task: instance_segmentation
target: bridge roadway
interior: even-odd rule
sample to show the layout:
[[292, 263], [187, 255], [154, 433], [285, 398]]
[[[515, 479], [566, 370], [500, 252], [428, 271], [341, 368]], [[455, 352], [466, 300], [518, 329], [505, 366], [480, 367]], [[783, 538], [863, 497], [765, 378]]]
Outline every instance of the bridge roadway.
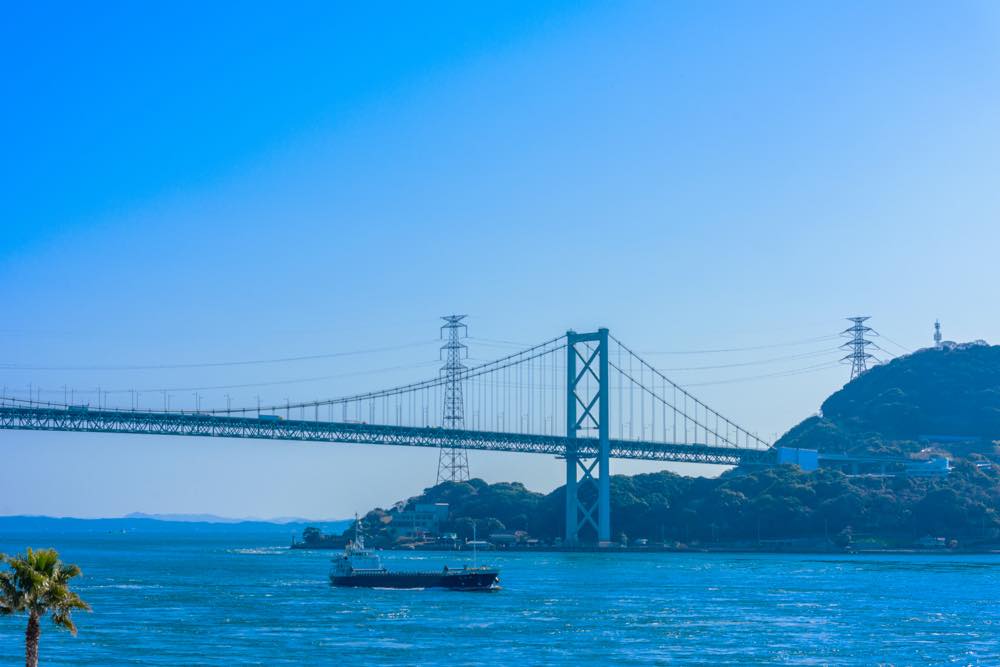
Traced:
[[[426, 447], [452, 446], [457, 442], [469, 449], [564, 456], [569, 439], [562, 436], [538, 435], [466, 430], [449, 430], [437, 427], [415, 427], [300, 420], [280, 420], [184, 413], [170, 413], [72, 408], [16, 407], [0, 406], [0, 429], [237, 438]], [[612, 458], [731, 465], [743, 463], [765, 463], [773, 460], [773, 450], [697, 444], [665, 443], [610, 439], [610, 454]], [[577, 437], [574, 441], [578, 457], [589, 458], [597, 455], [598, 442], [596, 438]]]

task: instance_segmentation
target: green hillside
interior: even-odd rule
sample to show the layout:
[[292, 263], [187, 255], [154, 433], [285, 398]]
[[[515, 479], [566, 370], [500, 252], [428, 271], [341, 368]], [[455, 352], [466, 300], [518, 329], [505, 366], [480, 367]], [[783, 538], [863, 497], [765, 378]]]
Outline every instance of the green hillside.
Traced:
[[778, 445], [833, 451], [845, 451], [895, 454], [915, 452], [932, 445], [957, 457], [994, 456], [994, 440], [1000, 440], [1000, 346], [964, 345], [922, 350], [873, 368], [829, 397], [821, 406], [821, 414], [807, 419], [792, 429], [778, 441]]
[[[668, 472], [611, 477], [611, 499], [614, 537], [646, 538], [660, 543], [690, 545], [812, 538], [846, 542], [849, 535], [877, 537], [881, 543], [910, 545], [914, 539], [930, 534], [958, 539], [964, 544], [995, 540], [1000, 530], [1000, 477], [996, 470], [961, 461], [946, 479], [850, 477], [830, 469], [808, 474], [786, 465], [745, 474], [728, 473], [718, 478], [684, 477]], [[389, 510], [375, 509], [363, 518], [365, 531], [376, 545], [386, 547], [406, 543], [392, 537], [391, 521], [403, 508], [426, 502], [449, 502], [452, 516], [441, 530], [456, 532], [462, 540], [472, 538], [474, 524], [481, 538], [497, 532], [524, 530], [550, 544], [563, 534], [564, 487], [544, 496], [515, 483], [488, 484], [479, 478], [462, 483], [444, 482]]]

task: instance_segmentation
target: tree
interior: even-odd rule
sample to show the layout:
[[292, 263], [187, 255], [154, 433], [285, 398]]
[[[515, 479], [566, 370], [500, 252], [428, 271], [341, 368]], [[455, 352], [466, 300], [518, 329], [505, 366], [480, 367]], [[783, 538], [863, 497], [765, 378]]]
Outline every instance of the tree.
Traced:
[[26, 635], [26, 667], [38, 667], [38, 648], [41, 631], [40, 620], [48, 613], [55, 626], [69, 630], [75, 637], [77, 630], [70, 613], [75, 609], [90, 611], [90, 606], [69, 588], [69, 581], [82, 573], [76, 565], [63, 563], [54, 549], [33, 550], [28, 548], [25, 554], [12, 557], [0, 553], [0, 560], [11, 568], [7, 571], [0, 573], [0, 616], [27, 612], [28, 620]]
[[306, 544], [314, 545], [322, 541], [323, 535], [320, 529], [313, 526], [309, 526], [303, 530], [303, 539]]

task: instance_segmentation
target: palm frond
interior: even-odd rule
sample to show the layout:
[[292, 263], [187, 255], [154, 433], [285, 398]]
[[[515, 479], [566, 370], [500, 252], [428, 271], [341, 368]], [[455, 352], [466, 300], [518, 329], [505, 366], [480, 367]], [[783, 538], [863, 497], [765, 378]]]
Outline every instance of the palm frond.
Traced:
[[81, 569], [76, 564], [70, 564], [60, 563], [59, 572], [60, 576], [67, 580], [81, 575], [82, 573]]
[[77, 633], [77, 629], [72, 619], [68, 610], [64, 611], [56, 611], [52, 613], [51, 618], [54, 624], [70, 631], [75, 636]]
[[25, 554], [12, 557], [0, 553], [0, 562], [6, 563], [10, 569], [0, 574], [0, 616], [24, 611], [39, 616], [49, 613], [55, 625], [67, 629], [75, 635], [77, 630], [71, 616], [73, 610], [91, 611], [91, 607], [69, 588], [70, 579], [82, 574], [80, 568], [75, 565], [62, 563], [55, 549], [34, 550], [27, 548]]
[[0, 573], [0, 615], [8, 615], [20, 610], [23, 605], [23, 598], [14, 582], [10, 572]]

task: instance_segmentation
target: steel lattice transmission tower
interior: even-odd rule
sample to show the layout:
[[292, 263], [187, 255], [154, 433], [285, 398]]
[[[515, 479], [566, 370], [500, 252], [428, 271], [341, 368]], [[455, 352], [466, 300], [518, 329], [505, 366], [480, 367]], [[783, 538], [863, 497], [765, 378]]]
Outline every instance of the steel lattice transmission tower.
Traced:
[[840, 347], [850, 352], [840, 361], [851, 363], [851, 377], [852, 381], [867, 371], [870, 359], [877, 363], [878, 359], [868, 351], [869, 346], [878, 349], [876, 344], [865, 337], [870, 335], [874, 336], [878, 335], [876, 331], [864, 324], [871, 317], [865, 316], [847, 318], [854, 325], [843, 331], [840, 335], [851, 337], [849, 341]]
[[[467, 355], [467, 346], [460, 340], [467, 331], [467, 326], [461, 322], [466, 315], [449, 315], [441, 318], [446, 322], [441, 328], [441, 335], [443, 339], [447, 330], [447, 341], [441, 348], [442, 356], [445, 360], [445, 364], [441, 369], [441, 374], [446, 380], [444, 387], [443, 416], [443, 425], [445, 429], [464, 429], [464, 399], [461, 374], [467, 369], [462, 361]], [[467, 481], [470, 477], [467, 450], [461, 442], [456, 441], [453, 445], [440, 447], [437, 477], [437, 483], [444, 481]]]

